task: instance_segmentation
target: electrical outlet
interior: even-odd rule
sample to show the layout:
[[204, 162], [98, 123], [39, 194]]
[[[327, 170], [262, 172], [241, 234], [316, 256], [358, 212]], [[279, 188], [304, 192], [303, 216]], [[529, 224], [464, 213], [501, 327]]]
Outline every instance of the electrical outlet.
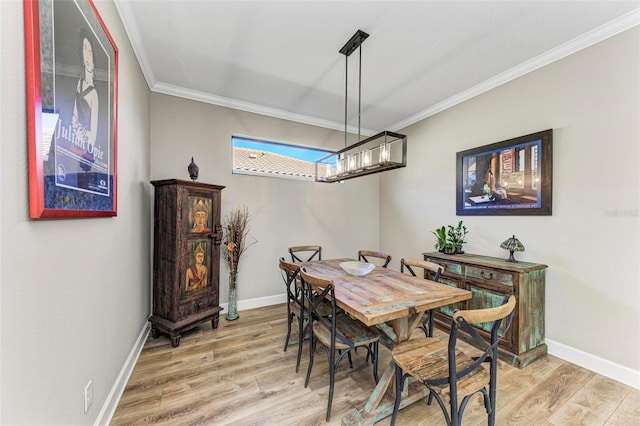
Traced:
[[93, 399], [93, 384], [91, 379], [87, 384], [84, 389], [84, 412], [87, 413], [92, 403]]

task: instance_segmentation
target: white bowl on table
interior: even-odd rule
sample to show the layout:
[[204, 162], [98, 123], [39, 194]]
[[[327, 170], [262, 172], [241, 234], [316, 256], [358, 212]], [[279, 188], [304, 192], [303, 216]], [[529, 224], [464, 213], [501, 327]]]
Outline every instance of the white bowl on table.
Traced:
[[341, 262], [340, 267], [348, 273], [352, 275], [359, 276], [363, 276], [375, 269], [375, 265], [371, 263], [362, 262], [356, 261], [350, 261], [346, 262]]

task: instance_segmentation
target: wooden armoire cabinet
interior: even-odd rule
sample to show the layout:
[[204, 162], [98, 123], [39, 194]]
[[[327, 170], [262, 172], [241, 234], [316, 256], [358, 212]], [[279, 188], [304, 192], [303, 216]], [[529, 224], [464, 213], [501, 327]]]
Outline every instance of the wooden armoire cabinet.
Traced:
[[[547, 353], [547, 346], [544, 342], [545, 332], [545, 273], [547, 265], [525, 262], [508, 262], [504, 259], [472, 254], [463, 254], [449, 255], [437, 252], [423, 253], [425, 260], [439, 264], [445, 268], [439, 280], [445, 284], [469, 290], [472, 294], [472, 299], [453, 305], [445, 306], [436, 311], [434, 317], [435, 324], [442, 328], [449, 328], [454, 309], [478, 309], [496, 306], [501, 303], [505, 295], [515, 295], [517, 301], [511, 326], [499, 345], [499, 357], [513, 365], [522, 368], [531, 362]], [[484, 324], [479, 332], [488, 335], [490, 325]], [[504, 330], [505, 323], [501, 325]]]
[[169, 334], [173, 347], [179, 346], [181, 333], [193, 328], [206, 321], [211, 321], [213, 329], [218, 327], [219, 313], [222, 309], [219, 305], [219, 292], [220, 246], [223, 235], [220, 222], [221, 210], [221, 186], [175, 179], [151, 181], [155, 188], [154, 215], [153, 293], [153, 313], [150, 318], [152, 335], [155, 339], [162, 333]]

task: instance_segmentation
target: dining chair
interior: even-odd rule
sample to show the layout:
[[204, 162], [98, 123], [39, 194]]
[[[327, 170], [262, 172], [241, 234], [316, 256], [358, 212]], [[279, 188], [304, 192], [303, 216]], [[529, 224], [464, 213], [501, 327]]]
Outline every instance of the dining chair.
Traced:
[[[336, 371], [346, 354], [350, 357], [351, 351], [358, 347], [364, 347], [372, 358], [374, 381], [378, 383], [378, 362], [379, 334], [375, 329], [365, 326], [362, 322], [350, 318], [341, 310], [337, 309], [334, 284], [331, 280], [321, 278], [308, 273], [305, 267], [300, 267], [300, 273], [302, 280], [305, 305], [309, 307], [310, 315], [310, 358], [304, 387], [308, 387], [313, 365], [317, 341], [323, 345], [328, 358], [329, 368], [329, 390], [326, 421], [330, 421]], [[327, 317], [322, 315], [320, 308], [326, 300], [331, 306], [331, 315]]]
[[[381, 267], [386, 268], [390, 262], [393, 256], [387, 254], [383, 252], [366, 250], [358, 250], [358, 260], [361, 261], [374, 264]], [[367, 353], [366, 360], [367, 362], [369, 359], [369, 353]]]
[[[413, 276], [418, 276], [417, 273], [422, 271], [419, 277], [427, 279], [431, 276], [431, 280], [436, 282], [439, 280], [441, 273], [445, 270], [442, 266], [436, 263], [414, 258], [403, 258], [400, 262], [400, 271], [404, 273], [405, 269]], [[433, 310], [430, 310], [424, 313], [422, 324], [418, 327], [424, 331], [426, 337], [433, 337]]]
[[391, 256], [385, 253], [377, 251], [363, 250], [358, 250], [358, 260], [370, 263], [375, 263], [380, 266], [386, 269], [392, 258]]
[[[288, 262], [281, 256], [279, 266], [285, 285], [287, 293], [287, 336], [284, 342], [284, 352], [286, 352], [291, 338], [291, 326], [295, 318], [298, 323], [298, 355], [296, 361], [296, 374], [300, 368], [300, 360], [302, 356], [302, 345], [305, 338], [309, 316], [309, 309], [304, 304], [304, 299], [302, 295], [302, 288], [300, 278], [300, 265], [292, 262]], [[322, 303], [317, 309], [321, 316], [327, 317], [332, 313], [327, 303]]]
[[292, 262], [305, 262], [315, 260], [322, 260], [321, 254], [322, 250], [322, 247], [318, 245], [306, 245], [304, 246], [293, 246], [288, 248], [289, 253], [291, 254]]
[[[295, 263], [306, 262], [316, 260], [322, 260], [322, 247], [319, 245], [304, 245], [300, 246], [294, 246], [287, 248], [291, 256], [291, 261]], [[297, 277], [297, 284], [299, 288], [301, 286], [299, 277]]]
[[298, 348], [296, 366], [296, 373], [298, 373], [300, 364], [304, 337], [305, 321], [308, 317], [308, 311], [305, 312], [301, 287], [297, 284], [300, 270], [299, 265], [285, 261], [284, 257], [279, 259], [279, 266], [285, 283], [287, 295], [287, 334], [285, 339], [284, 350], [286, 352], [290, 339], [293, 320], [297, 318], [298, 326]]
[[[291, 262], [287, 262], [284, 258], [280, 258], [279, 265], [286, 288], [287, 296], [287, 333], [284, 346], [284, 353], [287, 349], [289, 344], [294, 319], [297, 319], [298, 329], [298, 348], [296, 366], [296, 373], [298, 373], [300, 364], [303, 344], [308, 325], [309, 311], [308, 307], [305, 308], [299, 271], [299, 264]], [[330, 308], [326, 302], [317, 308], [318, 313], [325, 317], [331, 314]]]
[[[497, 348], [500, 338], [505, 335], [511, 323], [516, 302], [515, 296], [511, 295], [504, 298], [500, 306], [485, 309], [459, 310], [454, 313], [448, 341], [432, 338], [408, 340], [396, 346], [391, 353], [396, 366], [395, 377], [396, 395], [391, 425], [395, 424], [404, 386], [409, 376], [424, 384], [429, 391], [428, 406], [435, 397], [443, 413], [447, 425], [461, 426], [464, 410], [471, 397], [478, 392], [482, 393], [489, 426], [493, 426], [495, 422], [497, 367]], [[459, 334], [466, 334], [483, 353], [479, 354], [468, 355], [458, 347]], [[489, 338], [483, 337], [472, 324], [483, 324], [491, 323]], [[449, 398], [449, 410], [443, 401]], [[501, 327], [503, 320], [509, 317], [505, 326]], [[485, 361], [489, 366], [488, 372], [484, 365]], [[458, 405], [460, 397], [463, 401]]]

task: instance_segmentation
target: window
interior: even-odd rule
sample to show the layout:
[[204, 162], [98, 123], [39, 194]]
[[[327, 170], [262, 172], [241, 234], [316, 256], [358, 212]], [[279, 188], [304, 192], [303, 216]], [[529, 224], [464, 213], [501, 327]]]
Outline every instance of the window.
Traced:
[[332, 153], [332, 151], [277, 142], [242, 137], [232, 136], [233, 165], [232, 174], [239, 174], [256, 175], [315, 181], [315, 161]]

